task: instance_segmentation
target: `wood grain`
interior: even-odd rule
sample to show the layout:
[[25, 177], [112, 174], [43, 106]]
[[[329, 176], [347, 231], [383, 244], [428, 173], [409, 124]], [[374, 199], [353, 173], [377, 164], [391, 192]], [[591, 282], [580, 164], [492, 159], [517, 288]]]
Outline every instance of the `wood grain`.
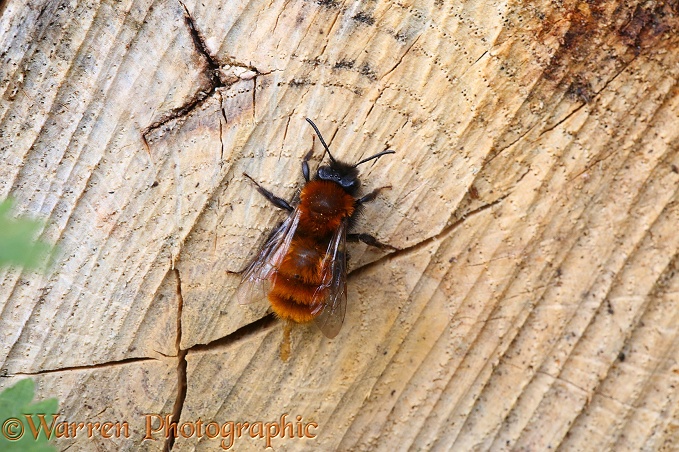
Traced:
[[[272, 438], [275, 450], [673, 450], [679, 439], [678, 286], [679, 79], [679, 5], [675, 2], [375, 2], [305, 1], [128, 2], [5, 2], [0, 8], [0, 197], [14, 197], [18, 214], [47, 219], [40, 238], [58, 245], [58, 261], [45, 275], [7, 268], [0, 272], [0, 389], [28, 375], [37, 380], [39, 397], [59, 397], [62, 417], [69, 421], [128, 421], [134, 433], [129, 439], [58, 438], [58, 448], [121, 450], [216, 450], [221, 439], [194, 434], [171, 441], [144, 439], [145, 414], [166, 414], [181, 422], [278, 422], [285, 413], [289, 422], [314, 423], [314, 437]], [[352, 162], [389, 148], [398, 153], [361, 168], [364, 191], [391, 184], [365, 211], [356, 228], [400, 249], [391, 253], [351, 244], [348, 313], [337, 338], [328, 341], [313, 325], [293, 327], [289, 360], [279, 357], [284, 326], [261, 305], [240, 306], [233, 296], [240, 271], [282, 215], [257, 193], [243, 172], [287, 200], [301, 187], [301, 158], [313, 147], [312, 170], [322, 153], [304, 117], [313, 118], [338, 158]], [[262, 450], [267, 439], [250, 429], [234, 440], [234, 450]]]

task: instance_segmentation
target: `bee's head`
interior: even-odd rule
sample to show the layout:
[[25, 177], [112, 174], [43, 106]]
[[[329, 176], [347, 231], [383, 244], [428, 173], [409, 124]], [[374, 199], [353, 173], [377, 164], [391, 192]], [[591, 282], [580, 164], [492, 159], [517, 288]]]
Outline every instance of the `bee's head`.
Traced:
[[336, 160], [332, 155], [320, 132], [314, 123], [308, 117], [306, 119], [314, 129], [330, 158], [330, 165], [318, 167], [316, 178], [320, 180], [325, 180], [334, 182], [340, 185], [345, 191], [353, 196], [358, 190], [360, 186], [360, 182], [358, 178], [358, 171], [357, 166], [368, 161], [381, 157], [382, 155], [396, 153], [391, 150], [386, 150], [364, 159], [353, 165]]
[[352, 195], [356, 193], [360, 186], [360, 182], [358, 178], [358, 169], [354, 166], [335, 160], [331, 157], [330, 165], [318, 167], [317, 178], [321, 180], [325, 180], [334, 182], [338, 184], [346, 191]]

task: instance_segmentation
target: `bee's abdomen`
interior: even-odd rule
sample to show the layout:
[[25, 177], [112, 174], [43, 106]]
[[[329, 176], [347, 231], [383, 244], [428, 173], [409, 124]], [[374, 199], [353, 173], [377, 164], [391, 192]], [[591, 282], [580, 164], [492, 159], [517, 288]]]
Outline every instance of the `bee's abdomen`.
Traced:
[[285, 297], [271, 291], [269, 298], [272, 308], [276, 315], [280, 318], [292, 320], [298, 323], [306, 323], [312, 321], [315, 316], [312, 311], [314, 309], [308, 305], [298, 303], [293, 299]]
[[272, 286], [268, 297], [274, 311], [279, 317], [302, 323], [310, 322], [316, 315], [312, 312], [317, 306], [313, 304], [324, 299], [324, 289], [320, 287], [322, 283], [322, 269], [327, 250], [328, 242], [315, 240], [309, 237], [299, 235], [293, 238], [290, 248], [278, 268], [271, 277]]

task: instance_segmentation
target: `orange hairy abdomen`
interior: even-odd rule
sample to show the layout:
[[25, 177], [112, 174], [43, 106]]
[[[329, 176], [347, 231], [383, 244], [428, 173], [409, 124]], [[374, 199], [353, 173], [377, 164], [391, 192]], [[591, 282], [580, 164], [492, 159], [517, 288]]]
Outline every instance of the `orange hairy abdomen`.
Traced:
[[290, 248], [284, 257], [279, 267], [272, 276], [271, 280], [272, 284], [268, 298], [275, 313], [281, 318], [289, 319], [299, 323], [306, 323], [311, 321], [315, 316], [313, 312], [318, 306], [314, 304], [314, 299], [323, 301], [323, 289], [319, 288], [322, 281], [322, 268], [329, 240], [316, 241], [306, 236], [294, 236]]

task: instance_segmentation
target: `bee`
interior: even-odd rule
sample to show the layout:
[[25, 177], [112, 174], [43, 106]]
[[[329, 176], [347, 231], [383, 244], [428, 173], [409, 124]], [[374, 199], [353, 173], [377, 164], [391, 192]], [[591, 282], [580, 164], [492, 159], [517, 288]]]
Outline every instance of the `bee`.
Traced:
[[[265, 189], [247, 174], [242, 174], [255, 184], [257, 190], [275, 206], [288, 212], [287, 218], [271, 232], [262, 249], [242, 272], [241, 283], [237, 291], [239, 302], [243, 304], [266, 296], [275, 314], [280, 318], [299, 323], [308, 323], [313, 321], [328, 338], [336, 337], [343, 323], [346, 310], [347, 251], [345, 243], [358, 241], [383, 249], [397, 249], [381, 243], [369, 234], [350, 232], [364, 204], [375, 199], [381, 190], [392, 187], [380, 187], [358, 198], [360, 184], [357, 166], [388, 154], [394, 154], [394, 150], [386, 150], [366, 158], [353, 165], [335, 159], [317, 127], [310, 119], [305, 118], [314, 130], [325, 150], [322, 160], [328, 154], [330, 161], [328, 165], [319, 166], [314, 177], [310, 178], [309, 161], [313, 153], [313, 149], [307, 153], [302, 162], [302, 173], [306, 182], [293, 202], [288, 202]], [[259, 294], [253, 297], [253, 291]]]

